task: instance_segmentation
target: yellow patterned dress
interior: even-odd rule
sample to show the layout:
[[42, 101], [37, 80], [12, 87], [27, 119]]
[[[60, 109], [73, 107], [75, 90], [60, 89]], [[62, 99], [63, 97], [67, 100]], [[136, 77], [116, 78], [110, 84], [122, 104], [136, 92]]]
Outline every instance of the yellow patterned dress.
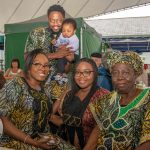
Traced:
[[98, 140], [97, 146], [97, 150], [134, 150], [141, 144], [145, 142], [150, 140], [150, 89], [143, 89], [141, 93], [130, 103], [127, 105], [123, 107], [121, 107], [119, 103], [120, 97], [117, 93], [118, 92], [113, 92], [103, 97], [103, 98], [96, 102], [90, 105], [90, 108], [95, 119], [100, 129], [100, 134]]
[[[24, 78], [18, 77], [5, 84], [4, 88], [0, 90], [0, 116], [4, 116], [8, 117], [13, 124], [19, 129], [29, 135], [33, 138], [38, 138], [38, 134], [42, 132], [50, 132], [48, 131], [49, 129], [47, 123], [47, 118], [51, 111], [52, 107], [52, 103], [48, 87], [43, 88], [43, 90], [39, 91], [32, 89], [25, 80]], [[19, 150], [33, 150], [38, 149], [34, 147], [23, 143], [7, 136], [7, 135], [3, 134], [0, 138], [0, 145], [4, 147], [11, 148]], [[64, 141], [60, 140], [61, 141], [59, 145], [58, 144], [58, 149], [62, 149], [64, 147], [69, 150], [74, 149], [71, 145], [67, 145]]]

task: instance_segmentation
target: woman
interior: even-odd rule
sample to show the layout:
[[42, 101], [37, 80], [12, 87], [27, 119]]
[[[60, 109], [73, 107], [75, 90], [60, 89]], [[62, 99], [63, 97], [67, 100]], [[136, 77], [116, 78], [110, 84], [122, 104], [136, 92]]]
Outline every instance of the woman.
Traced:
[[19, 59], [15, 58], [13, 60], [12, 58], [11, 64], [11, 68], [8, 68], [4, 75], [4, 77], [6, 80], [10, 80], [17, 76], [23, 76], [23, 72], [21, 68], [20, 70], [20, 64]]
[[[108, 55], [108, 60], [110, 69], [112, 76], [112, 81], [116, 91], [109, 94], [98, 101], [90, 105], [91, 110], [100, 130], [99, 135], [97, 146], [97, 149], [102, 150], [100, 149], [111, 150], [148, 150], [150, 147], [150, 125], [149, 127], [150, 121], [150, 89], [142, 89], [136, 88], [135, 82], [138, 76], [142, 74], [143, 71], [142, 66], [142, 61], [140, 57], [136, 52], [128, 51], [123, 53], [119, 52], [113, 52]], [[93, 138], [97, 132], [93, 133]], [[85, 149], [88, 149], [88, 143]], [[94, 140], [92, 138], [91, 137], [90, 141]]]
[[23, 78], [19, 77], [12, 80], [6, 84], [4, 88], [0, 92], [0, 117], [3, 123], [4, 133], [0, 140], [3, 147], [11, 148], [15, 149], [24, 150], [33, 150], [39, 148], [44, 149], [48, 149], [52, 148], [46, 143], [40, 141], [42, 140], [37, 140], [39, 133], [44, 132], [48, 132], [48, 128], [47, 119], [51, 111], [52, 106], [52, 102], [50, 96], [48, 87], [44, 87], [42, 83], [48, 75], [49, 71], [49, 61], [46, 55], [42, 51], [42, 49], [36, 49], [29, 53], [26, 58], [25, 63], [25, 77]]
[[96, 86], [97, 84], [97, 69], [96, 65], [93, 60], [87, 58], [83, 58], [76, 64], [74, 73], [73, 74], [73, 79], [72, 90], [66, 94], [62, 107], [62, 117], [60, 117], [56, 115], [51, 115], [50, 120], [54, 123], [58, 125], [64, 125], [67, 131], [68, 137], [69, 142], [74, 145], [80, 149], [82, 149], [87, 142], [91, 132], [94, 127], [95, 127], [96, 123], [90, 111], [89, 106], [90, 103], [93, 102], [103, 95], [107, 93], [108, 93], [108, 91], [104, 89], [100, 88], [100, 89]]

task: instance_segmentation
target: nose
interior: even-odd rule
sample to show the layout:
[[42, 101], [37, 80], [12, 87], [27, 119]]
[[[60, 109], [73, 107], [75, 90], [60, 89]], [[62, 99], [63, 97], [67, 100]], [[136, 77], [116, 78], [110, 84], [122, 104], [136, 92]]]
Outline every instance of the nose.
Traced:
[[124, 77], [122, 73], [120, 73], [122, 72], [118, 73], [118, 79], [124, 79]]

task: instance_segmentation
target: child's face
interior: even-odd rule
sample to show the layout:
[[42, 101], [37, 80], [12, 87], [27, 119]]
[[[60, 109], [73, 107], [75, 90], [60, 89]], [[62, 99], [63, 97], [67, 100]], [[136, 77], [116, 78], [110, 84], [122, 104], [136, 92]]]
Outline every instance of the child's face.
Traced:
[[63, 37], [68, 38], [69, 38], [75, 34], [75, 30], [72, 24], [64, 24], [62, 28], [62, 33]]

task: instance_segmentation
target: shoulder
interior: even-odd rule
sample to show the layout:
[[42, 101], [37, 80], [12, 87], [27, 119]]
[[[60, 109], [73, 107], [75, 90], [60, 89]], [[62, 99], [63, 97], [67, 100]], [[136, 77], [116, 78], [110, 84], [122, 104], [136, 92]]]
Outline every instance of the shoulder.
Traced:
[[69, 38], [77, 41], [79, 41], [79, 40], [76, 34], [75, 34]]
[[95, 93], [94, 95], [101, 95], [99, 96], [104, 95], [111, 93], [106, 89], [100, 87]]
[[45, 33], [46, 29], [46, 27], [39, 27], [34, 29], [29, 33], [32, 34], [40, 34]]

